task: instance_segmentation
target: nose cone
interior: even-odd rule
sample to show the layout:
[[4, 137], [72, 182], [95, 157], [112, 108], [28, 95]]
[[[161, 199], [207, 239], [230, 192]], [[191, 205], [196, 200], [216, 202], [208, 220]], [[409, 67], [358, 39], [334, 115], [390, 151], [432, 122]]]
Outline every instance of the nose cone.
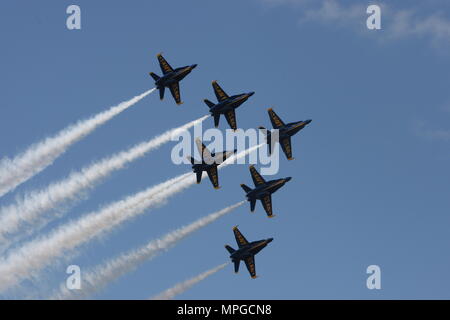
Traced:
[[269, 238], [268, 240], [267, 238], [267, 243], [268, 243], [272, 242], [274, 238]]
[[255, 92], [250, 92], [247, 94], [249, 98], [250, 97], [253, 95], [254, 95]]
[[283, 180], [285, 180], [285, 182], [289, 182], [292, 178], [293, 177], [287, 177]]
[[307, 124], [311, 123], [312, 120], [310, 119], [308, 120], [306, 120], [305, 123]]
[[193, 69], [197, 67], [197, 64], [193, 64], [192, 66], [191, 64], [191, 69]]

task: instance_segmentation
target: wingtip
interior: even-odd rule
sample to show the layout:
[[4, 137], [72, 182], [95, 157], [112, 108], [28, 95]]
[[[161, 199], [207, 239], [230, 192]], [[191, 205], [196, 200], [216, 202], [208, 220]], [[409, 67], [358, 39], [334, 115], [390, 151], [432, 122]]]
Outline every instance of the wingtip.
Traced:
[[212, 83], [213, 84], [217, 83], [217, 80], [213, 80]]
[[177, 102], [178, 107], [179, 106], [183, 104], [185, 102], [181, 101], [179, 102]]
[[254, 168], [254, 165], [253, 164], [249, 166], [249, 169]]
[[221, 188], [222, 187], [218, 186], [213, 188], [215, 189], [216, 190], [217, 190]]
[[162, 56], [163, 52], [160, 52], [156, 55], [157, 57]]
[[268, 218], [273, 218], [277, 215], [271, 214], [273, 215], [268, 215]]
[[268, 111], [273, 111], [273, 108], [271, 107], [266, 110]]
[[286, 159], [290, 160], [294, 160], [296, 158], [292, 157], [290, 157]]
[[238, 227], [238, 225], [236, 225], [231, 229], [236, 230]]
[[252, 280], [253, 279], [259, 278], [258, 277], [256, 274], [255, 276], [251, 276]]

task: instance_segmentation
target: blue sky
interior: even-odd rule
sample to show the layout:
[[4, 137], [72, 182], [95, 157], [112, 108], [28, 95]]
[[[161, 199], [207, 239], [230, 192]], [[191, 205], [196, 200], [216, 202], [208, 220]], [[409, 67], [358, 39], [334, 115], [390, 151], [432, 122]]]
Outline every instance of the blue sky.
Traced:
[[[169, 96], [161, 103], [155, 92], [73, 146], [50, 167], [0, 200], [0, 205], [10, 204], [16, 195], [45, 186], [94, 161], [206, 114], [208, 109], [201, 99], [214, 99], [210, 81], [217, 80], [229, 94], [252, 91], [257, 93], [237, 111], [238, 126], [245, 128], [270, 125], [266, 109], [272, 106], [285, 121], [313, 119], [311, 124], [293, 139], [294, 162], [281, 158], [280, 177], [293, 176], [293, 180], [273, 196], [275, 219], [267, 219], [259, 203], [255, 214], [250, 214], [247, 204], [122, 278], [95, 297], [105, 299], [143, 299], [229, 259], [223, 244], [235, 245], [231, 227], [237, 224], [250, 241], [274, 236], [274, 241], [256, 257], [258, 280], [251, 280], [245, 269], [235, 276], [231, 265], [180, 296], [186, 299], [332, 299], [450, 298], [447, 287], [450, 282], [449, 225], [450, 98], [448, 89], [450, 60], [450, 5], [444, 1], [396, 1], [382, 6], [382, 31], [369, 31], [365, 26], [365, 3], [360, 1], [290, 1], [286, 0], [246, 1], [136, 1], [132, 4], [116, 1], [38, 1], [8, 1], [0, 3], [0, 31], [2, 42], [0, 84], [2, 88], [0, 127], [1, 156], [13, 156], [31, 144], [62, 129], [67, 125], [141, 93], [154, 85], [148, 71], [160, 72], [155, 56], [161, 50], [173, 67], [198, 63], [198, 67], [181, 84], [182, 106], [178, 107]], [[229, 167], [220, 172], [222, 189], [215, 191], [207, 180], [176, 196], [166, 205], [125, 224], [104, 240], [90, 243], [68, 262], [45, 271], [44, 281], [32, 290], [43, 293], [66, 279], [65, 266], [78, 263], [82, 270], [164, 234], [171, 230], [243, 199], [240, 183], [252, 184], [247, 165]], [[188, 170], [190, 166], [175, 166], [170, 159], [171, 143], [113, 174], [92, 191], [87, 199], [75, 205], [67, 216], [51, 224], [42, 233], [47, 232], [57, 225]], [[71, 4], [80, 5], [82, 13], [82, 30], [66, 30], [66, 7]], [[366, 267], [373, 264], [380, 265], [382, 273], [382, 290], [366, 289]], [[212, 127], [212, 119], [206, 119], [205, 128]]]

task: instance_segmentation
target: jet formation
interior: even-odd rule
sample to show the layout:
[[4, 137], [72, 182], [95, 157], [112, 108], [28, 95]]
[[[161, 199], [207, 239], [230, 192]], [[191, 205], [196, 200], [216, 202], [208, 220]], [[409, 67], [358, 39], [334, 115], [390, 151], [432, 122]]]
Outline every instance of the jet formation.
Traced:
[[[312, 120], [296, 121], [285, 124], [272, 108], [268, 108], [268, 114], [273, 130], [268, 130], [262, 126], [258, 128], [265, 133], [269, 154], [273, 153], [277, 141], [280, 145], [288, 160], [293, 160], [291, 137], [296, 134], [310, 124]], [[253, 189], [244, 184], [240, 185], [245, 192], [245, 196], [250, 205], [250, 211], [255, 212], [256, 201], [260, 200], [266, 213], [269, 218], [275, 217], [272, 210], [272, 195], [292, 179], [289, 177], [266, 181], [252, 164], [249, 169], [254, 185]], [[218, 103], [214, 103], [207, 99], [202, 100], [208, 107], [216, 128], [219, 126], [220, 116], [223, 114], [231, 129], [237, 130], [236, 109], [249, 99], [255, 92], [242, 93], [229, 96], [216, 81], [212, 81], [212, 86]], [[212, 153], [198, 137], [195, 141], [202, 160], [197, 161], [193, 156], [187, 156], [190, 162], [198, 184], [201, 182], [203, 173], [206, 172], [214, 188], [219, 190], [218, 166], [234, 154], [237, 150]], [[175, 101], [178, 105], [182, 104], [179, 86], [179, 82], [185, 78], [198, 64], [194, 64], [173, 69], [160, 53], [157, 58], [163, 74], [161, 77], [150, 71], [150, 73], [160, 94], [160, 99], [163, 100], [165, 88], [169, 89]], [[230, 258], [234, 264], [236, 274], [239, 270], [240, 261], [244, 261], [251, 277], [256, 278], [255, 260], [254, 256], [274, 240], [271, 238], [255, 241], [249, 243], [236, 226], [233, 230], [239, 249], [234, 249], [228, 245], [224, 246], [230, 254]], [[274, 130], [278, 130], [278, 139], [272, 139], [275, 135]]]

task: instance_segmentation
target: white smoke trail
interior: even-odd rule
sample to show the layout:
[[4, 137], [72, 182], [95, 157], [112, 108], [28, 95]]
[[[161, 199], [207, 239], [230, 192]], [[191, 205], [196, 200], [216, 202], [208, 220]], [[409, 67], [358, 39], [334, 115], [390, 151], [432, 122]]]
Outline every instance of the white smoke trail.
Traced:
[[[77, 247], [105, 234], [113, 229], [121, 223], [142, 213], [151, 206], [151, 198], [170, 186], [191, 176], [191, 173], [186, 173], [119, 201], [113, 203], [96, 212], [91, 213], [83, 216], [78, 219], [63, 225], [59, 227], [47, 235], [40, 236], [35, 239], [24, 244], [19, 248], [9, 252], [7, 256], [0, 257], [0, 292], [5, 290], [19, 283], [22, 279], [35, 276], [39, 270], [51, 265], [53, 260], [58, 257]], [[155, 205], [163, 202], [157, 202]]]
[[202, 281], [226, 267], [230, 263], [225, 263], [206, 271], [194, 277], [183, 282], [179, 283], [172, 287], [149, 299], [152, 300], [170, 300], [174, 298], [178, 295], [183, 293], [198, 283]]
[[201, 218], [190, 224], [175, 230], [158, 239], [153, 240], [141, 247], [122, 254], [115, 258], [109, 260], [94, 268], [90, 271], [84, 273], [82, 279], [82, 286], [81, 290], [68, 290], [64, 284], [60, 286], [60, 292], [54, 297], [57, 299], [79, 299], [87, 297], [101, 290], [109, 284], [125, 274], [134, 270], [142, 263], [151, 259], [160, 253], [167, 250], [194, 232], [206, 226], [245, 203], [245, 201], [242, 201]]
[[72, 174], [65, 179], [51, 184], [44, 189], [31, 192], [24, 197], [17, 200], [15, 204], [0, 208], [0, 242], [5, 243], [9, 234], [12, 234], [22, 227], [37, 228], [41, 227], [51, 219], [55, 217], [56, 211], [50, 218], [49, 214], [43, 215], [48, 211], [60, 205], [65, 201], [76, 199], [81, 193], [92, 187], [98, 182], [113, 172], [122, 168], [128, 163], [133, 161], [151, 151], [170, 141], [172, 137], [196, 125], [206, 119], [208, 115], [176, 128], [172, 129], [148, 141], [139, 144], [125, 151], [118, 153], [99, 161]]
[[[40, 237], [25, 244], [21, 247], [13, 251], [6, 257], [0, 258], [0, 292], [18, 284], [21, 280], [32, 276], [45, 267], [51, 265], [52, 260], [99, 236], [106, 234], [125, 221], [133, 218], [143, 213], [148, 209], [163, 204], [172, 196], [196, 183], [195, 175], [189, 172], [119, 201], [113, 203], [96, 212], [88, 214], [75, 221], [67, 223], [46, 236]], [[254, 151], [264, 144], [260, 144], [231, 157], [221, 164], [219, 168], [226, 166]]]
[[12, 159], [8, 158], [3, 158], [0, 162], [0, 196], [1, 196], [14, 189], [19, 185], [38, 173], [54, 162], [54, 160], [67, 150], [69, 146], [76, 142], [90, 133], [98, 127], [133, 105], [157, 89], [153, 88], [129, 100], [112, 107], [107, 110], [87, 119], [78, 122], [64, 129], [55, 135], [35, 144], [32, 145], [26, 150]]

